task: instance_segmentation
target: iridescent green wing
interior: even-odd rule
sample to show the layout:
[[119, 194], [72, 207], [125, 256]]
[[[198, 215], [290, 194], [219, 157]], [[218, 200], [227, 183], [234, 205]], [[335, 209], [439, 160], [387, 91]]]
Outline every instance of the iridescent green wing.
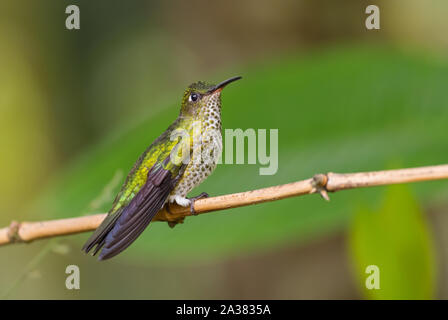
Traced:
[[[87, 253], [95, 246], [94, 255], [102, 248], [99, 259], [103, 260], [115, 256], [129, 246], [143, 231], [148, 225], [154, 216], [163, 206], [167, 198], [181, 177], [186, 166], [182, 157], [173, 162], [171, 152], [178, 155], [181, 145], [177, 141], [166, 143], [162, 146], [157, 146], [158, 138], [151, 147], [158, 147], [155, 152], [150, 150], [141, 157], [128, 177], [110, 213], [82, 248]], [[146, 176], [141, 187], [142, 179], [141, 172]], [[152, 163], [151, 167], [147, 166]]]

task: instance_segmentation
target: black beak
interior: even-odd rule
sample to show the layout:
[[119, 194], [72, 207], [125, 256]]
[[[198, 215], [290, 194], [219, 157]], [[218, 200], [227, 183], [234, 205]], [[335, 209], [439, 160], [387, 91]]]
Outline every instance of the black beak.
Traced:
[[243, 77], [239, 76], [236, 76], [238, 77], [233, 77], [222, 82], [212, 88], [208, 91], [209, 94], [214, 92], [225, 87], [226, 86], [230, 83], [240, 79]]

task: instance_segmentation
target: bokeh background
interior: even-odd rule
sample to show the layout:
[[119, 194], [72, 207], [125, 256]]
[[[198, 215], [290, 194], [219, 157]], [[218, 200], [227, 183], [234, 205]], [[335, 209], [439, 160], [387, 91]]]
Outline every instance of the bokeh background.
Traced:
[[[136, 157], [175, 119], [184, 87], [197, 80], [215, 82], [240, 74], [245, 78], [223, 92], [223, 128], [279, 129], [279, 170], [275, 176], [259, 176], [259, 165], [222, 165], [194, 194], [205, 190], [215, 196], [304, 179], [321, 172], [352, 172], [440, 164], [448, 160], [448, 98], [446, 92], [448, 77], [448, 4], [445, 0], [339, 1], [324, 0], [172, 1], [64, 0], [18, 1], [7, 0], [0, 3], [0, 226], [7, 226], [12, 219], [34, 221], [106, 212]], [[79, 251], [88, 234], [0, 247], [0, 297], [11, 299], [167, 299], [252, 299], [448, 298], [448, 181], [348, 191], [332, 194], [329, 204], [315, 195], [192, 217], [172, 230], [164, 223], [153, 223], [129, 249], [113, 260], [101, 263]], [[364, 10], [370, 3], [380, 6], [381, 30], [366, 31]], [[81, 10], [81, 30], [65, 29], [65, 7], [76, 3]], [[81, 290], [65, 289], [65, 268], [72, 263], [81, 269]], [[366, 266], [379, 265], [381, 290], [365, 290]]]

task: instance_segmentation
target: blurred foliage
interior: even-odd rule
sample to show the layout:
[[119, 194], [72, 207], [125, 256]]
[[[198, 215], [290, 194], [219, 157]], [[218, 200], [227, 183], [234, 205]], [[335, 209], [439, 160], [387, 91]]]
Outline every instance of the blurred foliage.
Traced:
[[[48, 111], [45, 107], [46, 101], [35, 75], [30, 70], [31, 64], [22, 52], [28, 50], [26, 46], [15, 40], [15, 32], [0, 27], [0, 39], [7, 39], [8, 45], [0, 41], [0, 61], [7, 61], [9, 66], [0, 72], [0, 144], [2, 151], [0, 159], [0, 167], [3, 168], [1, 177], [0, 190], [0, 212], [6, 212], [15, 209], [23, 195], [32, 191], [33, 186], [41, 179], [47, 165], [52, 163], [54, 150], [48, 139], [50, 133], [46, 119]], [[27, 179], [17, 179], [20, 175]]]
[[[430, 165], [444, 162], [447, 156], [446, 121], [448, 114], [448, 100], [444, 87], [448, 74], [448, 66], [420, 55], [412, 56], [391, 48], [343, 47], [326, 52], [305, 56], [292, 56], [242, 70], [243, 80], [225, 90], [223, 97], [223, 122], [225, 128], [279, 128], [279, 172], [273, 176], [258, 176], [258, 165], [220, 165], [212, 176], [195, 193], [206, 191], [213, 195], [237, 192], [307, 178], [318, 172], [335, 171], [343, 172], [380, 169], [392, 158], [399, 157], [406, 160], [404, 166]], [[171, 230], [163, 223], [153, 223], [124, 256], [131, 257], [141, 253], [153, 261], [175, 260], [194, 261], [275, 247], [287, 241], [295, 241], [344, 226], [351, 216], [353, 199], [361, 192], [368, 195], [372, 204], [378, 199], [378, 189], [345, 192], [334, 196], [331, 205], [314, 196], [286, 200], [250, 207], [235, 209], [225, 213], [213, 213], [187, 219], [186, 223]], [[98, 195], [117, 170], [128, 171], [139, 155], [177, 116], [181, 91], [173, 95], [173, 104], [129, 130], [119, 130], [81, 155], [59, 174], [32, 208], [33, 220], [78, 216], [91, 200]], [[447, 192], [447, 186], [436, 182], [417, 186], [418, 195], [425, 200]], [[216, 77], [217, 81], [233, 74]]]
[[[375, 299], [427, 299], [434, 298], [436, 281], [436, 265], [434, 247], [431, 231], [425, 219], [425, 215], [409, 187], [405, 185], [396, 185], [388, 187], [382, 207], [377, 211], [373, 212], [367, 209], [360, 209], [355, 216], [349, 234], [349, 242], [357, 277], [363, 291], [367, 297]], [[370, 265], [378, 266], [380, 273], [380, 288], [367, 290], [364, 284], [368, 275], [365, 268]]]
[[[81, 10], [81, 29], [73, 32], [65, 29], [65, 9], [73, 0], [44, 0], [29, 2], [0, 0], [0, 145], [2, 149], [0, 189], [0, 225], [7, 225], [12, 220], [33, 220], [75, 216], [107, 210], [124, 177], [138, 156], [168, 125], [177, 115], [183, 87], [196, 80], [218, 81], [240, 73], [245, 79], [225, 90], [223, 115], [225, 128], [279, 128], [279, 172], [274, 176], [258, 176], [258, 165], [222, 165], [193, 195], [205, 190], [214, 195], [247, 190], [310, 177], [317, 172], [378, 170], [392, 159], [404, 159], [400, 166], [415, 166], [447, 163], [446, 123], [448, 106], [445, 91], [448, 73], [446, 55], [448, 43], [445, 31], [448, 25], [446, 0], [400, 0], [381, 2], [381, 31], [365, 31], [365, 8], [372, 1], [292, 0], [165, 1], [159, 0], [76, 0]], [[11, 297], [24, 298], [231, 298], [356, 297], [347, 268], [340, 233], [330, 234], [348, 225], [360, 198], [367, 207], [373, 207], [382, 198], [381, 187], [335, 193], [327, 204], [317, 196], [302, 197], [190, 218], [173, 230], [161, 223], [154, 223], [130, 249], [109, 263], [99, 263], [79, 251], [88, 234], [74, 235], [57, 241], [67, 242], [71, 250], [67, 255], [63, 246], [48, 251], [48, 241], [39, 241], [30, 245], [4, 247], [0, 251], [0, 259], [5, 259], [0, 276], [0, 288], [6, 289], [20, 283]], [[416, 199], [426, 209], [440, 204], [440, 216], [444, 216], [448, 193], [446, 181], [413, 184]], [[443, 219], [434, 232], [439, 245], [440, 296], [448, 296], [448, 278], [444, 277], [444, 256], [448, 257], [444, 230], [448, 222]], [[83, 290], [76, 292], [64, 290], [65, 266], [77, 263], [83, 270]], [[29, 266], [42, 251], [49, 252], [31, 272]], [[29, 273], [42, 275], [42, 279], [23, 276]], [[355, 42], [359, 47], [341, 46]], [[23, 284], [11, 279], [26, 279]]]

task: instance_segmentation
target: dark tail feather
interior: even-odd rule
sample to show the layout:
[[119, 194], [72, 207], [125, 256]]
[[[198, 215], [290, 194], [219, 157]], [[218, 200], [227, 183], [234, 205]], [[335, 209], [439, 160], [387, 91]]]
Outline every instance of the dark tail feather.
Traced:
[[105, 219], [101, 224], [90, 237], [84, 245], [82, 249], [85, 253], [89, 253], [96, 245], [95, 251], [94, 249], [92, 256], [96, 255], [99, 251], [105, 244], [105, 239], [107, 235], [113, 228], [115, 224], [121, 213], [122, 212], [116, 212], [116, 213], [108, 215]]
[[[106, 236], [103, 241], [104, 246], [99, 256], [99, 260], [105, 260], [113, 257], [120, 253], [136, 240], [139, 235], [145, 230], [155, 215], [163, 206], [170, 191], [167, 185], [157, 188], [152, 186], [146, 187], [140, 191], [146, 196], [146, 201], [139, 202], [136, 198], [136, 200], [140, 205], [135, 207], [131, 206], [125, 209], [121, 217], [117, 221], [112, 229]], [[131, 215], [129, 211], [133, 212]]]
[[[127, 206], [121, 208], [118, 212], [110, 213], [85, 244], [82, 250], [87, 253], [96, 246], [93, 255], [100, 251], [99, 260], [103, 260], [111, 258], [118, 254], [131, 245], [150, 223], [152, 219], [163, 206], [170, 193], [183, 173], [185, 166], [180, 167], [178, 174], [174, 177], [169, 169], [165, 169], [162, 165], [155, 165], [149, 170], [147, 181], [140, 189]], [[167, 156], [168, 162], [171, 157]]]

